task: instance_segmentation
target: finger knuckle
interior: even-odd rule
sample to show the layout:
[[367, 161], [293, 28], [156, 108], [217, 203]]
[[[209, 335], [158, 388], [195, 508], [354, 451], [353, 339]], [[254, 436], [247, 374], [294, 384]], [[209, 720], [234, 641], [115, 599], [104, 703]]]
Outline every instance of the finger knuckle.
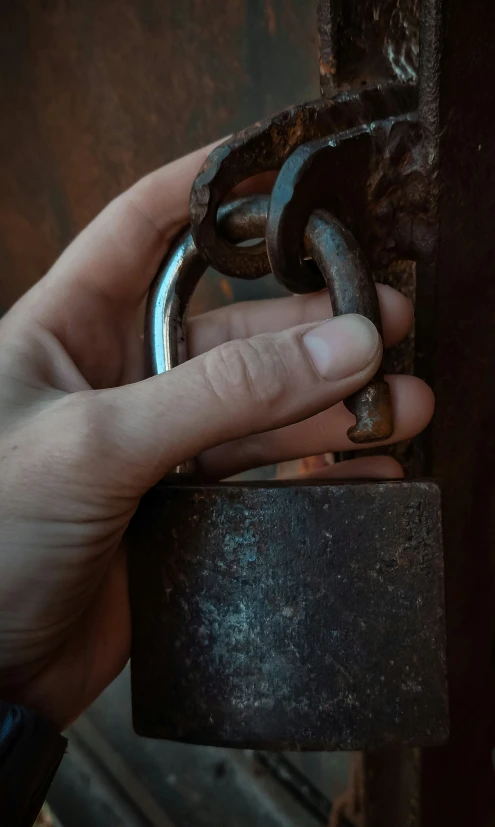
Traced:
[[207, 354], [204, 363], [204, 374], [209, 386], [224, 404], [236, 405], [250, 403], [261, 404], [265, 407], [278, 403], [286, 388], [288, 376], [288, 370], [275, 343], [268, 338], [256, 337], [257, 338], [227, 342]]

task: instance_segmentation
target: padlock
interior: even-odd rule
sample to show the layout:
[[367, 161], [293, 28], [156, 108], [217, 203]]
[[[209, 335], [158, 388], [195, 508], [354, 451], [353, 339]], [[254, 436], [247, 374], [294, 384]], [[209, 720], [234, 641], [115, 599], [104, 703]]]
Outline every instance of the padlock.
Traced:
[[[443, 741], [448, 729], [445, 652], [443, 565], [439, 488], [432, 481], [354, 482], [224, 482], [205, 484], [195, 480], [194, 462], [185, 463], [144, 497], [129, 530], [129, 583], [132, 617], [131, 665], [133, 725], [139, 735], [198, 744], [248, 748], [309, 750], [372, 749], [388, 744], [425, 745]], [[185, 319], [188, 302], [206, 267], [188, 231], [174, 246], [158, 274], [149, 297], [146, 334], [151, 372], [162, 373], [187, 358]], [[373, 278], [353, 237], [326, 212], [312, 215], [305, 236], [306, 252], [318, 266], [330, 290], [334, 313], [362, 313], [381, 326]], [[358, 421], [348, 434], [357, 442], [385, 438], [392, 430], [387, 383], [379, 376], [346, 403]], [[269, 200], [254, 197], [230, 203], [219, 212], [220, 230], [236, 242], [263, 236]]]

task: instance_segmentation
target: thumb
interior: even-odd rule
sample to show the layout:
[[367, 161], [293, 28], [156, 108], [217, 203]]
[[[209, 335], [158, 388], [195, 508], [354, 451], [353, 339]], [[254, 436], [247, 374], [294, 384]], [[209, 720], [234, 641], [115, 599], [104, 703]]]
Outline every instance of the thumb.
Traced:
[[135, 384], [98, 392], [97, 397], [105, 412], [105, 420], [111, 424], [112, 455], [123, 464], [122, 473], [139, 487], [142, 493], [177, 465], [211, 447], [248, 435], [278, 428], [307, 418], [337, 403], [362, 387], [377, 372], [382, 356], [381, 339], [374, 325], [361, 315], [338, 316], [319, 325], [304, 325], [274, 334], [265, 334], [225, 343], [165, 373]]

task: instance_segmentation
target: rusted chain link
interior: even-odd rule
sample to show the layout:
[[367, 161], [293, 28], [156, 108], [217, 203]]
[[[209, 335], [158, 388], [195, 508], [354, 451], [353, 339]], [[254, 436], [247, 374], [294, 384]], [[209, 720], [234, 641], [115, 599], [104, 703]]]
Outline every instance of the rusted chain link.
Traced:
[[[219, 207], [238, 184], [260, 173], [290, 168], [291, 156], [302, 145], [318, 139], [328, 140], [346, 131], [360, 128], [365, 131], [371, 123], [407, 113], [417, 108], [417, 91], [414, 87], [401, 84], [388, 84], [344, 93], [329, 101], [317, 101], [292, 107], [275, 116], [233, 136], [212, 152], [194, 182], [191, 193], [190, 206], [192, 232], [198, 249], [206, 262], [223, 274], [248, 279], [258, 278], [270, 270], [265, 242], [250, 247], [238, 248], [219, 232], [217, 217]], [[297, 292], [310, 292], [322, 286], [316, 274], [309, 271], [297, 282]], [[332, 192], [332, 183], [325, 175], [325, 190]], [[321, 202], [318, 206], [329, 206]]]

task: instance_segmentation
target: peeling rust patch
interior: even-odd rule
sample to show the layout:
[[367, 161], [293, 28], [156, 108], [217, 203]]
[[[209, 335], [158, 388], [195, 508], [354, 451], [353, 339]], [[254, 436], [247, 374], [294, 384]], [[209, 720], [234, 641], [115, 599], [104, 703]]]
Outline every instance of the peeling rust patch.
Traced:
[[[416, 107], [417, 95], [413, 87], [392, 84], [385, 88], [369, 88], [345, 93], [329, 101], [317, 101], [292, 107], [267, 120], [238, 133], [212, 152], [200, 171], [192, 187], [190, 205], [192, 230], [198, 250], [208, 263], [221, 273], [242, 278], [258, 278], [270, 271], [270, 265], [264, 243], [246, 248], [237, 248], [221, 235], [217, 226], [218, 207], [237, 185], [249, 178], [261, 173], [280, 169], [302, 145], [327, 136], [328, 140], [346, 130], [364, 126], [376, 120], [407, 112]], [[307, 275], [308, 289], [317, 290], [321, 283]]]

